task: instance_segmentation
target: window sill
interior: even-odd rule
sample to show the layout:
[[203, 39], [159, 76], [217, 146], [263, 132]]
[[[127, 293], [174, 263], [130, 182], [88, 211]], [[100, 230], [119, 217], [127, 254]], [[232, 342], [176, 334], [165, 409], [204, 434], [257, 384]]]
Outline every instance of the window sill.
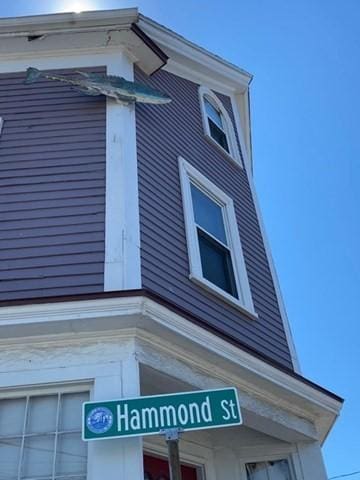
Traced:
[[247, 308], [237, 299], [221, 289], [204, 278], [199, 276], [195, 274], [190, 274], [189, 276], [190, 280], [216, 296], [224, 301], [234, 307], [246, 316], [249, 320], [258, 320], [258, 316], [256, 312]]
[[204, 133], [205, 138], [210, 144], [214, 146], [229, 160], [238, 167], [242, 169], [243, 169], [243, 166], [240, 157], [236, 158], [233, 156], [228, 152], [219, 144], [207, 133]]

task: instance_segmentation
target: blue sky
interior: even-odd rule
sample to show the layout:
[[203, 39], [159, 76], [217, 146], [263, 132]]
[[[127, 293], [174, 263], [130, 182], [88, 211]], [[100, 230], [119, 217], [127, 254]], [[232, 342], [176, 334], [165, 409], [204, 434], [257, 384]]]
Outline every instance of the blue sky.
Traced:
[[359, 406], [360, 386], [358, 370], [360, 363], [358, 298], [360, 281], [359, 237], [360, 171], [359, 161], [360, 63], [360, 4], [358, 0], [232, 0], [183, 0], [179, 2], [159, 1], [101, 1], [1, 0], [0, 17], [83, 9], [101, 9], [139, 6], [143, 13], [166, 25], [191, 40], [220, 55], [254, 74], [251, 93], [253, 149], [257, 189], [304, 375], [346, 398], [343, 413], [328, 439], [324, 450], [329, 476], [360, 470], [360, 411]]

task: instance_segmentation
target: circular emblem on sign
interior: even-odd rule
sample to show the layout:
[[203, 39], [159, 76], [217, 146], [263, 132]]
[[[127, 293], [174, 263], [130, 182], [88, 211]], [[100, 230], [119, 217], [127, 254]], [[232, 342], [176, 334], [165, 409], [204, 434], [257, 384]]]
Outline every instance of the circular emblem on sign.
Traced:
[[102, 434], [108, 431], [112, 427], [113, 423], [113, 414], [108, 408], [104, 407], [97, 407], [89, 412], [86, 418], [86, 424], [88, 429], [93, 433], [98, 434]]

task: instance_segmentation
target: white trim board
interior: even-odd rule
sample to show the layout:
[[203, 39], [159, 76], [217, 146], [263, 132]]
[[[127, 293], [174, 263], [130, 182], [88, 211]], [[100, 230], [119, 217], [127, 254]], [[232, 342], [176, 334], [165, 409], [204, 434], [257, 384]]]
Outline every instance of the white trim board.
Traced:
[[[138, 187], [135, 110], [135, 105], [121, 105], [108, 98], [107, 103], [106, 138], [106, 198], [104, 291], [131, 289], [141, 288], [140, 243], [140, 237]], [[107, 73], [124, 77], [133, 81], [133, 64], [123, 55], [117, 57], [115, 61], [107, 65]]]
[[146, 330], [145, 338], [152, 338], [152, 342], [163, 343], [161, 339], [168, 339], [172, 354], [175, 355], [175, 344], [180, 345], [182, 358], [188, 358], [191, 352], [198, 352], [198, 358], [206, 359], [211, 364], [221, 367], [222, 375], [229, 375], [229, 385], [233, 374], [242, 382], [254, 385], [254, 396], [263, 395], [268, 398], [271, 390], [277, 403], [283, 402], [286, 409], [306, 416], [315, 417], [320, 439], [324, 439], [335, 420], [341, 408], [341, 402], [329, 395], [259, 359], [178, 315], [152, 300], [142, 297], [117, 298], [35, 305], [4, 307], [0, 309], [0, 327], [2, 348], [6, 346], [49, 341], [49, 335], [52, 340], [64, 338], [69, 341], [69, 334], [78, 343], [80, 338], [85, 339], [87, 335], [101, 334], [114, 337], [125, 329], [128, 336], [130, 328]]
[[230, 93], [230, 98], [236, 129], [238, 136], [242, 158], [242, 163], [247, 171], [248, 172], [252, 172], [252, 162], [250, 152], [250, 148], [247, 147], [246, 139], [250, 140], [249, 133], [249, 117], [248, 113], [243, 115], [240, 110], [244, 105], [244, 94], [238, 94]]
[[258, 199], [252, 176], [248, 174], [249, 183], [253, 198], [259, 224], [270, 269], [278, 302], [280, 312], [288, 345], [295, 372], [301, 374], [301, 368], [289, 320], [287, 314], [284, 299], [282, 294], [278, 277], [269, 242]]
[[2, 60], [0, 63], [0, 73], [24, 72], [30, 65], [41, 70], [85, 67], [106, 66], [116, 62], [119, 55], [123, 50], [119, 47], [115, 48], [93, 48], [79, 51], [78, 49], [74, 50], [54, 52], [47, 52], [30, 55], [20, 55], [0, 56]]
[[301, 374], [301, 368], [293, 337], [289, 320], [286, 311], [284, 299], [282, 294], [278, 277], [269, 242], [262, 214], [255, 186], [252, 170], [252, 161], [244, 144], [244, 140], [241, 135], [243, 131], [241, 128], [241, 117], [239, 109], [239, 104], [237, 100], [234, 96], [231, 96], [232, 106], [234, 113], [235, 120], [239, 134], [246, 172], [257, 216], [267, 258], [273, 281], [280, 312], [289, 349], [295, 372]]

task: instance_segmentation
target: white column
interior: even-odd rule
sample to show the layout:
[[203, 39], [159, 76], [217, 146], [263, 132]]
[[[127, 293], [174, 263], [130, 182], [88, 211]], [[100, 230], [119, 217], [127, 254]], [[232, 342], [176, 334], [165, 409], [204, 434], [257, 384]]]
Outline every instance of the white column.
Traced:
[[[106, 105], [106, 201], [105, 228], [105, 254], [104, 277], [104, 291], [141, 288], [140, 261], [140, 237], [138, 191], [136, 136], [135, 105], [125, 106], [108, 97]], [[133, 80], [133, 64], [124, 53], [120, 53], [107, 64], [107, 73], [123, 77], [131, 81]]]
[[[143, 469], [143, 450], [142, 437], [135, 437], [122, 440], [123, 455], [122, 470], [122, 480], [143, 480], [144, 476]], [[122, 362], [123, 394], [124, 397], [133, 397], [140, 396], [140, 385], [139, 364], [135, 356], [135, 353], [134, 353]]]
[[[119, 480], [119, 470], [121, 467], [121, 447], [120, 440], [100, 440], [98, 441], [88, 442], [88, 479], [91, 480]], [[115, 399], [121, 397], [122, 386], [121, 377], [121, 364], [120, 363], [108, 364], [104, 368], [111, 369], [106, 376], [97, 376], [94, 381], [92, 400], [97, 401]]]
[[297, 444], [297, 454], [303, 478], [302, 480], [327, 480], [328, 478], [325, 467], [322, 454], [320, 445], [316, 441], [311, 443], [301, 443]]
[[[89, 442], [88, 447], [88, 480], [143, 480], [143, 463], [142, 438], [126, 438], [122, 439], [101, 440]], [[93, 396], [93, 401], [117, 399], [124, 397], [140, 396], [140, 387], [139, 368], [134, 352], [130, 352], [127, 358], [122, 361], [112, 364], [111, 371], [108, 375], [95, 378]], [[110, 368], [108, 364], [105, 368]]]

